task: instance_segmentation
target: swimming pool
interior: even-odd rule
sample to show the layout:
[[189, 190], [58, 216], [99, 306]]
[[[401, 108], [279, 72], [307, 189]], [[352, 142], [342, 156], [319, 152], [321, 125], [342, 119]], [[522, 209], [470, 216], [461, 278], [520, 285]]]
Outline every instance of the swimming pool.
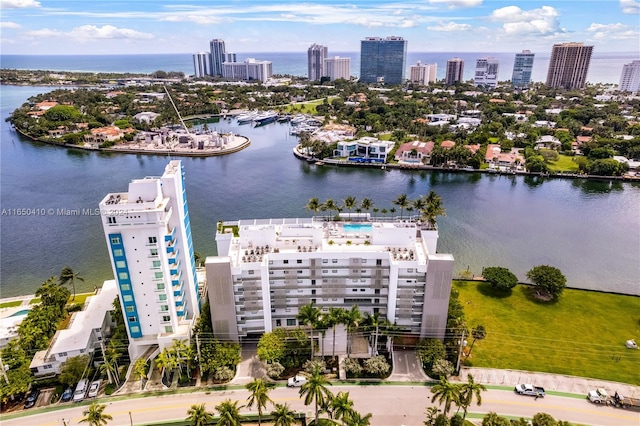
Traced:
[[14, 313], [10, 315], [10, 317], [23, 316], [28, 314], [30, 310], [31, 309], [22, 309], [24, 310], [17, 311]]
[[347, 224], [343, 224], [343, 231], [346, 233], [360, 233], [371, 232], [372, 228], [372, 224], [352, 223], [345, 223]]

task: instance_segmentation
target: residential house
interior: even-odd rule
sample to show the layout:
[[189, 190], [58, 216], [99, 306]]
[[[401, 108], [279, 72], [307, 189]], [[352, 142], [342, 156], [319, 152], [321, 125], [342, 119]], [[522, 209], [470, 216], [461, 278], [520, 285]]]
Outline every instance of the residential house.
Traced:
[[408, 142], [403, 144], [396, 150], [395, 159], [400, 163], [426, 163], [430, 159], [434, 146], [434, 142], [424, 142], [415, 140], [417, 141]]

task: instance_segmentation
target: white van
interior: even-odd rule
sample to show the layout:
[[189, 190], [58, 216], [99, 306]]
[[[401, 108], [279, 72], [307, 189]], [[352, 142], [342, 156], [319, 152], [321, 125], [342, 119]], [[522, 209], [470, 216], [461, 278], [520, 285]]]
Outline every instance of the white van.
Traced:
[[73, 397], [73, 402], [78, 402], [82, 401], [85, 397], [87, 390], [88, 383], [87, 379], [83, 379], [78, 382], [78, 383], [75, 389], [75, 391]]

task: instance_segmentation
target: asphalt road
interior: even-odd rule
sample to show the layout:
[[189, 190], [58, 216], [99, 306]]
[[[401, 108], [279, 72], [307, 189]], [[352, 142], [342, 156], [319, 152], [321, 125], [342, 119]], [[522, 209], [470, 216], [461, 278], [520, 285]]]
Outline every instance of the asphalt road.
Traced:
[[[518, 395], [511, 391], [489, 390], [484, 392], [482, 405], [472, 407], [469, 412], [478, 413], [497, 412], [503, 415], [530, 417], [539, 412], [546, 412], [558, 419], [586, 425], [640, 425], [640, 413], [616, 408], [591, 404], [586, 399], [552, 396], [536, 399]], [[355, 409], [363, 414], [372, 413], [372, 426], [423, 426], [426, 407], [432, 405], [430, 388], [419, 386], [331, 386], [332, 392], [348, 391], [355, 404]], [[131, 399], [116, 401], [98, 400], [108, 405], [105, 412], [113, 416], [113, 420], [110, 425], [139, 425], [153, 423], [159, 424], [170, 419], [185, 419], [188, 408], [193, 404], [206, 403], [208, 410], [213, 411], [216, 404], [228, 398], [239, 401], [243, 405], [248, 395], [246, 390], [235, 390], [208, 393], [202, 392]], [[56, 426], [84, 424], [79, 422], [87, 406], [68, 403], [69, 408], [64, 410], [43, 412], [33, 411], [33, 415], [9, 420], [1, 419], [2, 426]], [[305, 406], [298, 395], [298, 389], [276, 388], [269, 394], [276, 403], [288, 403], [293, 409], [311, 414], [311, 406]]]

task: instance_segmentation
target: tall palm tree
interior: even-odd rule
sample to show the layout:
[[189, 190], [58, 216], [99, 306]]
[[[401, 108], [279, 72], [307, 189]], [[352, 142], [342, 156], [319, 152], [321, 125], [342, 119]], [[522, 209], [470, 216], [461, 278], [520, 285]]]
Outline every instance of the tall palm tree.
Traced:
[[349, 397], [349, 392], [343, 392], [341, 391], [330, 401], [329, 406], [333, 415], [336, 420], [342, 419], [342, 423], [344, 426], [345, 421], [353, 410], [354, 403]]
[[301, 387], [299, 393], [300, 397], [304, 396], [304, 401], [305, 405], [310, 405], [313, 401], [315, 404], [315, 424], [318, 424], [319, 407], [332, 399], [333, 395], [327, 387], [331, 385], [324, 375], [323, 376], [319, 370], [315, 370], [308, 379]]
[[213, 423], [214, 417], [213, 413], [206, 410], [206, 406], [205, 402], [200, 404], [193, 404], [187, 411], [188, 417], [187, 415], [186, 421], [188, 421], [191, 426], [205, 426], [208, 424]]
[[393, 218], [395, 213], [398, 210], [394, 207], [393, 207], [389, 209], [389, 213], [390, 213], [392, 218]]
[[258, 411], [258, 425], [260, 426], [262, 418], [263, 412], [269, 402], [273, 404], [273, 401], [269, 398], [268, 394], [273, 386], [272, 384], [267, 382], [261, 378], [255, 378], [252, 382], [246, 384], [245, 388], [250, 391], [250, 395], [247, 400], [247, 407], [251, 408], [255, 404]]
[[72, 285], [73, 293], [72, 300], [74, 300], [76, 295], [75, 284], [75, 280], [80, 280], [78, 281], [84, 282], [84, 278], [80, 277], [79, 273], [73, 271], [71, 267], [65, 266], [62, 270], [60, 274], [59, 279], [60, 285], [65, 285], [70, 283]]
[[242, 417], [239, 411], [245, 406], [238, 406], [238, 401], [231, 401], [231, 399], [227, 399], [219, 404], [215, 407], [219, 414], [219, 419], [216, 425], [221, 426], [241, 426]]
[[103, 404], [99, 404], [94, 402], [85, 410], [83, 412], [84, 417], [79, 422], [85, 422], [92, 426], [101, 426], [106, 425], [109, 421], [113, 419], [111, 415], [103, 413], [107, 405]]
[[426, 203], [425, 199], [421, 196], [419, 197], [413, 201], [413, 208], [420, 213], [426, 208]]
[[437, 216], [447, 216], [444, 208], [442, 205], [442, 198], [435, 192], [431, 190], [425, 199], [426, 205], [424, 212], [424, 217], [431, 226], [435, 226]]
[[347, 196], [343, 202], [344, 203], [344, 207], [348, 209], [349, 211], [349, 217], [351, 217], [351, 211], [356, 205], [356, 198], [352, 196]]
[[297, 317], [298, 321], [302, 324], [309, 326], [310, 330], [311, 357], [312, 359], [314, 354], [313, 339], [313, 329], [315, 325], [319, 321], [321, 314], [321, 310], [315, 306], [314, 302], [310, 303], [300, 307]]
[[347, 327], [348, 336], [347, 349], [347, 356], [349, 357], [351, 353], [352, 347], [353, 332], [357, 329], [362, 319], [362, 316], [356, 304], [349, 310], [345, 311], [343, 319], [345, 324]]
[[332, 357], [335, 357], [335, 341], [336, 325], [337, 325], [343, 322], [345, 311], [343, 308], [330, 307], [327, 318], [328, 320], [328, 325], [332, 327], [333, 331], [332, 347]]
[[[374, 203], [371, 199], [367, 198], [363, 198], [360, 204], [361, 209], [369, 213], [369, 209], [370, 211], [373, 207]], [[374, 211], [375, 213], [375, 208]]]
[[329, 212], [330, 216], [332, 216], [331, 212], [338, 209], [338, 208], [337, 204], [330, 198], [324, 202], [324, 205]]
[[460, 403], [463, 409], [463, 419], [467, 418], [466, 417], [467, 411], [473, 400], [474, 395], [477, 401], [477, 405], [481, 405], [482, 400], [481, 396], [481, 392], [486, 391], [486, 387], [482, 384], [474, 382], [473, 375], [469, 374], [467, 383], [460, 384]]
[[469, 352], [468, 357], [470, 355], [474, 345], [477, 340], [482, 340], [487, 337], [486, 336], [487, 334], [486, 330], [483, 325], [479, 325], [473, 328], [471, 333], [473, 337], [473, 339]]
[[372, 416], [371, 412], [363, 416], [356, 411], [352, 411], [347, 417], [346, 423], [350, 426], [369, 426]]
[[309, 211], [313, 211], [315, 216], [320, 208], [320, 204], [319, 199], [314, 197], [315, 198], [311, 198], [305, 208]]
[[367, 331], [374, 333], [373, 338], [371, 344], [373, 356], [377, 355], [378, 345], [379, 328], [383, 323], [385, 319], [381, 317], [378, 312], [371, 314], [367, 312], [364, 318], [363, 323]]
[[451, 383], [444, 377], [442, 377], [439, 383], [433, 386], [431, 389], [433, 396], [431, 400], [432, 404], [437, 398], [439, 404], [445, 403], [444, 412], [446, 415], [450, 411], [452, 403], [455, 403], [456, 405], [460, 405], [460, 386], [457, 384]]
[[401, 220], [402, 218], [404, 209], [410, 205], [410, 201], [408, 198], [407, 194], [402, 193], [392, 202], [400, 208], [401, 212]]
[[119, 386], [119, 379], [118, 368], [116, 364], [107, 357], [99, 367], [99, 371], [103, 374], [107, 373], [107, 377], [110, 384], [115, 382], [115, 386]]
[[173, 364], [172, 356], [166, 348], [162, 352], [157, 355], [155, 359], [155, 363], [157, 368], [160, 372], [161, 376], [165, 377], [168, 370], [169, 372]]
[[295, 412], [290, 409], [289, 405], [286, 403], [284, 404], [276, 404], [274, 410], [270, 413], [273, 419], [274, 426], [292, 426], [296, 421]]

